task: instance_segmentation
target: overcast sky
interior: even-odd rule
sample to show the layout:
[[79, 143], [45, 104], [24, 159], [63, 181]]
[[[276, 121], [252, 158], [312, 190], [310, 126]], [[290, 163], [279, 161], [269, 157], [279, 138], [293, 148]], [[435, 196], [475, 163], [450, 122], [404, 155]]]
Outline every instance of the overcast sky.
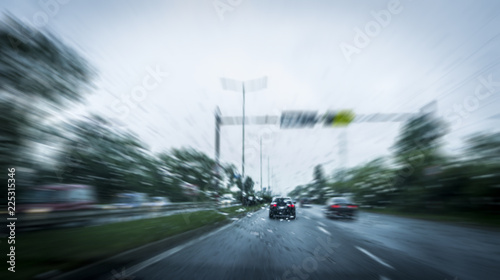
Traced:
[[[49, 30], [80, 52], [98, 70], [97, 89], [89, 94], [86, 103], [70, 111], [76, 113], [95, 112], [117, 120], [138, 134], [155, 152], [175, 147], [190, 146], [214, 156], [214, 108], [219, 106], [223, 116], [242, 116], [242, 93], [222, 90], [220, 77], [248, 80], [268, 76], [267, 89], [246, 93], [246, 116], [279, 115], [282, 110], [316, 110], [320, 113], [330, 110], [351, 109], [357, 114], [417, 112], [422, 106], [434, 100], [438, 101], [438, 114], [452, 123], [450, 134], [446, 137], [447, 151], [456, 151], [466, 135], [476, 132], [498, 130], [500, 122], [500, 1], [372, 1], [305, 1], [284, 0], [262, 1], [239, 0], [159, 1], [62, 1], [56, 5], [43, 6], [43, 1], [3, 1], [0, 5], [2, 12], [9, 12], [31, 24]], [[281, 130], [276, 126], [246, 126], [246, 174], [260, 182], [259, 137], [263, 138], [263, 182], [267, 185], [267, 156], [274, 174], [275, 191], [287, 192], [297, 185], [311, 182], [314, 165], [326, 162], [325, 169], [328, 174], [341, 165], [353, 166], [389, 154], [400, 128], [400, 123], [352, 124], [347, 130], [347, 164], [339, 161], [338, 148], [340, 129], [318, 126], [312, 129]], [[241, 169], [241, 126], [223, 126], [221, 134], [221, 162], [231, 162]]]

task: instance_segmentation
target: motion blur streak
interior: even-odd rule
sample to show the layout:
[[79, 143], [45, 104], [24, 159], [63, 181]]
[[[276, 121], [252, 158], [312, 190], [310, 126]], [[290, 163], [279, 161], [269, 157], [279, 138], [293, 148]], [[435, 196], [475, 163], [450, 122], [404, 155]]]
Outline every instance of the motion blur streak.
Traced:
[[439, 0], [277, 1], [209, 0], [87, 1], [43, 0], [0, 2], [0, 180], [4, 187], [0, 192], [0, 255], [4, 256], [0, 279], [391, 279], [499, 279], [500, 172], [500, 2]]

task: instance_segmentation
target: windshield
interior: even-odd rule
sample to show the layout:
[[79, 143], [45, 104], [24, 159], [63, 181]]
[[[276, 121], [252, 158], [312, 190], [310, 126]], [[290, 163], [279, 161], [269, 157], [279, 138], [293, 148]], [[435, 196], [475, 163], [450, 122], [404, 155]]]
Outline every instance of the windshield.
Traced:
[[296, 280], [349, 279], [480, 279], [500, 279], [500, 89], [500, 0], [194, 0], [105, 0], [70, 1], [66, 0], [5, 1], [0, 1], [0, 161], [2, 230], [0, 236], [4, 268], [13, 271], [19, 279], [292, 279]]
[[291, 203], [291, 200], [288, 198], [277, 198], [274, 200], [274, 204], [275, 203], [279, 206], [286, 206], [286, 205]]

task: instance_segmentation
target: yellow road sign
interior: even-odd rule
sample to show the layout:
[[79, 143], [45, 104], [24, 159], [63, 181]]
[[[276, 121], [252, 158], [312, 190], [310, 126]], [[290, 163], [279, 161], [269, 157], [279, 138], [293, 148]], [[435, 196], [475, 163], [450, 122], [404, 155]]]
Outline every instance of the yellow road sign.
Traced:
[[350, 110], [341, 110], [336, 113], [334, 119], [333, 117], [332, 125], [335, 126], [346, 126], [350, 124], [354, 119], [355, 118], [355, 114]]

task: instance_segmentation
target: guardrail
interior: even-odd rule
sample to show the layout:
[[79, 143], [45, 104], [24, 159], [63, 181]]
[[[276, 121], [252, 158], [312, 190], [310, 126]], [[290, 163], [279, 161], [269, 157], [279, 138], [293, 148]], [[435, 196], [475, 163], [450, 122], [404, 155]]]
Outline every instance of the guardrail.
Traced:
[[[16, 229], [23, 231], [30, 230], [44, 229], [73, 224], [81, 226], [86, 225], [105, 224], [123, 220], [123, 218], [149, 218], [168, 215], [171, 211], [191, 209], [192, 210], [221, 207], [217, 203], [211, 202], [193, 203], [195, 202], [186, 202], [184, 203], [173, 203], [162, 206], [146, 206], [131, 208], [106, 209], [106, 205], [96, 205], [100, 208], [82, 210], [68, 211], [60, 211], [40, 213], [16, 213], [15, 217], [17, 218], [16, 225]], [[2, 214], [2, 220], [6, 218], [7, 214]]]

